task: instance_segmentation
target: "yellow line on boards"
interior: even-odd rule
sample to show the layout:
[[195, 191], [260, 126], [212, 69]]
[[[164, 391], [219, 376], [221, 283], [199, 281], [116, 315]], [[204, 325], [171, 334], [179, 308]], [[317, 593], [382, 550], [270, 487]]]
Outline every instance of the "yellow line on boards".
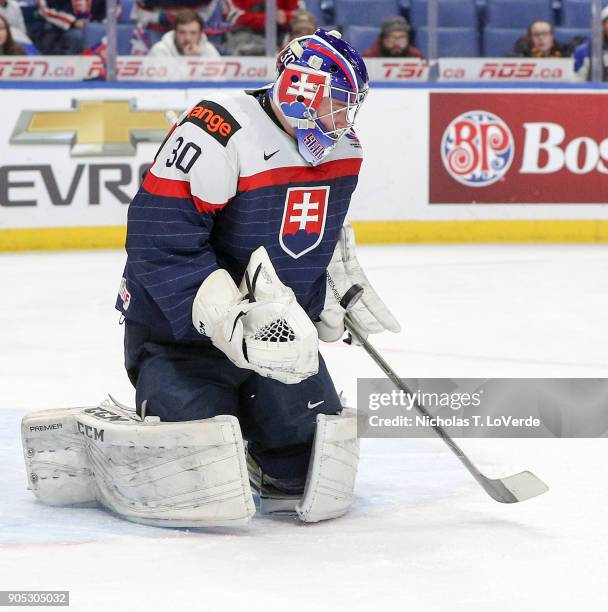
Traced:
[[[490, 221], [364, 221], [354, 222], [357, 242], [364, 244], [436, 243], [522, 243], [526, 242], [547, 243], [608, 243], [608, 220], [494, 220]], [[72, 249], [119, 248], [124, 246], [127, 229], [123, 226], [103, 226], [99, 227], [72, 227], [0, 229], [0, 251], [62, 250]]]
[[79, 249], [115, 248], [124, 246], [126, 235], [126, 226], [101, 226], [99, 227], [72, 227], [38, 228], [0, 229], [0, 251], [58, 250]]
[[585, 243], [608, 242], [608, 220], [513, 220], [479, 221], [455, 221], [372, 221], [354, 222], [357, 242], [370, 244], [385, 243], [513, 243], [535, 242], [556, 243]]

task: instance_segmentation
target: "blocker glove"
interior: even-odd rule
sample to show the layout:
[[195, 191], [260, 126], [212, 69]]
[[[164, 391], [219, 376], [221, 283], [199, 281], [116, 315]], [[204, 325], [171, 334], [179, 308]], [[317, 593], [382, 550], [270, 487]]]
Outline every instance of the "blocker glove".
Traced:
[[292, 290], [281, 283], [264, 247], [259, 247], [252, 255], [241, 284], [238, 288], [229, 273], [223, 269], [216, 270], [205, 279], [198, 291], [193, 303], [192, 320], [195, 327], [200, 333], [211, 338], [213, 344], [219, 349], [238, 367], [252, 370], [261, 375], [289, 384], [295, 384], [318, 372], [318, 336], [314, 324], [298, 303]]
[[343, 336], [345, 331], [344, 318], [346, 311], [340, 304], [341, 299], [353, 285], [357, 284], [364, 288], [362, 296], [349, 311], [352, 320], [365, 335], [379, 333], [387, 330], [398, 334], [401, 330], [401, 326], [370, 284], [355, 255], [355, 246], [354, 231], [350, 223], [346, 222], [342, 228], [338, 242], [326, 273], [327, 282], [324, 308], [315, 324], [320, 339], [326, 342], [335, 342]]

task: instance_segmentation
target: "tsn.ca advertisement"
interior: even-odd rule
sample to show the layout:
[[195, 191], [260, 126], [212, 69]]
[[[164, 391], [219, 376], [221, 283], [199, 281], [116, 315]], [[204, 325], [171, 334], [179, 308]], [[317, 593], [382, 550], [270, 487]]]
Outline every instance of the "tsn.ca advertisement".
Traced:
[[[275, 73], [275, 62], [273, 58], [259, 57], [224, 57], [216, 59], [126, 56], [118, 56], [116, 65], [117, 81], [151, 82], [210, 81], [252, 81], [269, 82], [273, 80]], [[105, 70], [102, 60], [97, 56], [16, 56], [0, 58], [0, 81], [70, 81], [99, 80], [104, 78]], [[398, 59], [367, 61], [371, 80], [379, 82], [409, 82], [428, 81], [429, 64], [416, 58]]]
[[[466, 203], [489, 204], [547, 204], [603, 204], [608, 202], [608, 123], [606, 119], [606, 95], [591, 93], [523, 93], [430, 93], [429, 203], [434, 204]], [[572, 112], [574, 99], [579, 112]]]
[[[198, 81], [270, 81], [274, 74], [274, 61], [268, 58], [230, 57], [219, 59], [187, 58], [168, 58], [126, 56], [117, 58], [116, 68], [118, 81], [155, 81], [159, 82]], [[34, 56], [18, 57], [4, 57], [0, 59], [0, 81], [70, 81], [99, 80], [104, 78], [105, 68], [101, 58], [97, 56]]]
[[[177, 82], [182, 81], [271, 81], [275, 72], [275, 62], [273, 58], [259, 57], [224, 57], [216, 59], [131, 56], [118, 56], [116, 65], [117, 81]], [[574, 80], [573, 59], [534, 59], [451, 58], [438, 60], [439, 81], [504, 82], [566, 82]], [[100, 56], [5, 56], [0, 58], [0, 81], [68, 81], [99, 80], [104, 78], [105, 68]], [[414, 58], [367, 58], [366, 62], [372, 82], [388, 82], [393, 83], [424, 82], [429, 80], [430, 63]]]

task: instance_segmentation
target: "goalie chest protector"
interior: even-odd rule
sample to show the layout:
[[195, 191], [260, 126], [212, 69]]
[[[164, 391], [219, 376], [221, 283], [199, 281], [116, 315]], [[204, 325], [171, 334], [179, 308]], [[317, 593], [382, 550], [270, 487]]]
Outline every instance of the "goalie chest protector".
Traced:
[[315, 167], [308, 165], [298, 153], [296, 141], [281, 128], [269, 109], [264, 93], [238, 91], [211, 97], [201, 101], [184, 113], [166, 138], [129, 209], [127, 247], [128, 259], [116, 306], [125, 316], [154, 330], [155, 339], [186, 339], [197, 342], [207, 340], [195, 331], [190, 321], [190, 311], [196, 291], [206, 276], [219, 267], [227, 269], [238, 285], [253, 251], [260, 246], [265, 247], [281, 281], [292, 288], [300, 305], [314, 320], [322, 308], [325, 292], [325, 271], [331, 258], [356, 185], [362, 159], [361, 146], [353, 131], [345, 136], [324, 162]]

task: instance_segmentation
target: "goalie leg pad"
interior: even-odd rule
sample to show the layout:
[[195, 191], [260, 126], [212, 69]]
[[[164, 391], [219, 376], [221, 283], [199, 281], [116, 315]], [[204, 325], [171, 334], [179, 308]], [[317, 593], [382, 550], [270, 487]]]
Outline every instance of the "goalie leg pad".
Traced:
[[[171, 423], [162, 423], [152, 416], [142, 422], [117, 407], [106, 404], [102, 407], [74, 410], [69, 414], [72, 421], [70, 443], [84, 445], [85, 453], [78, 454], [79, 466], [87, 474], [89, 499], [95, 499], [125, 519], [149, 525], [183, 527], [231, 526], [247, 523], [254, 514], [255, 509], [248, 481], [242, 436], [237, 418], [230, 416], [220, 416], [205, 420]], [[67, 495], [56, 492], [59, 482], [51, 478], [46, 487], [32, 486], [34, 493], [43, 501], [56, 504], [83, 501], [85, 496]], [[25, 450], [29, 473], [35, 473], [32, 459]], [[31, 484], [40, 483], [40, 478], [30, 479]]]
[[340, 415], [317, 414], [317, 425], [304, 494], [296, 508], [299, 518], [305, 522], [315, 522], [335, 518], [345, 514], [352, 502], [359, 458], [359, 442], [357, 434], [356, 412], [351, 409], [344, 409]]
[[95, 481], [89, 462], [84, 438], [78, 431], [76, 416], [88, 408], [81, 408], [43, 410], [23, 416], [21, 427], [23, 449], [29, 486], [37, 498], [50, 505], [63, 505], [92, 502], [96, 502]]
[[[235, 417], [226, 415], [198, 421], [147, 424], [124, 427], [120, 425], [105, 427], [107, 439], [103, 441], [88, 437], [86, 443], [94, 470], [99, 500], [106, 506], [126, 519], [145, 524], [184, 527], [228, 526], [247, 523], [256, 512], [247, 476], [243, 442], [238, 421]], [[81, 415], [78, 420], [92, 427], [101, 426], [95, 416]]]

